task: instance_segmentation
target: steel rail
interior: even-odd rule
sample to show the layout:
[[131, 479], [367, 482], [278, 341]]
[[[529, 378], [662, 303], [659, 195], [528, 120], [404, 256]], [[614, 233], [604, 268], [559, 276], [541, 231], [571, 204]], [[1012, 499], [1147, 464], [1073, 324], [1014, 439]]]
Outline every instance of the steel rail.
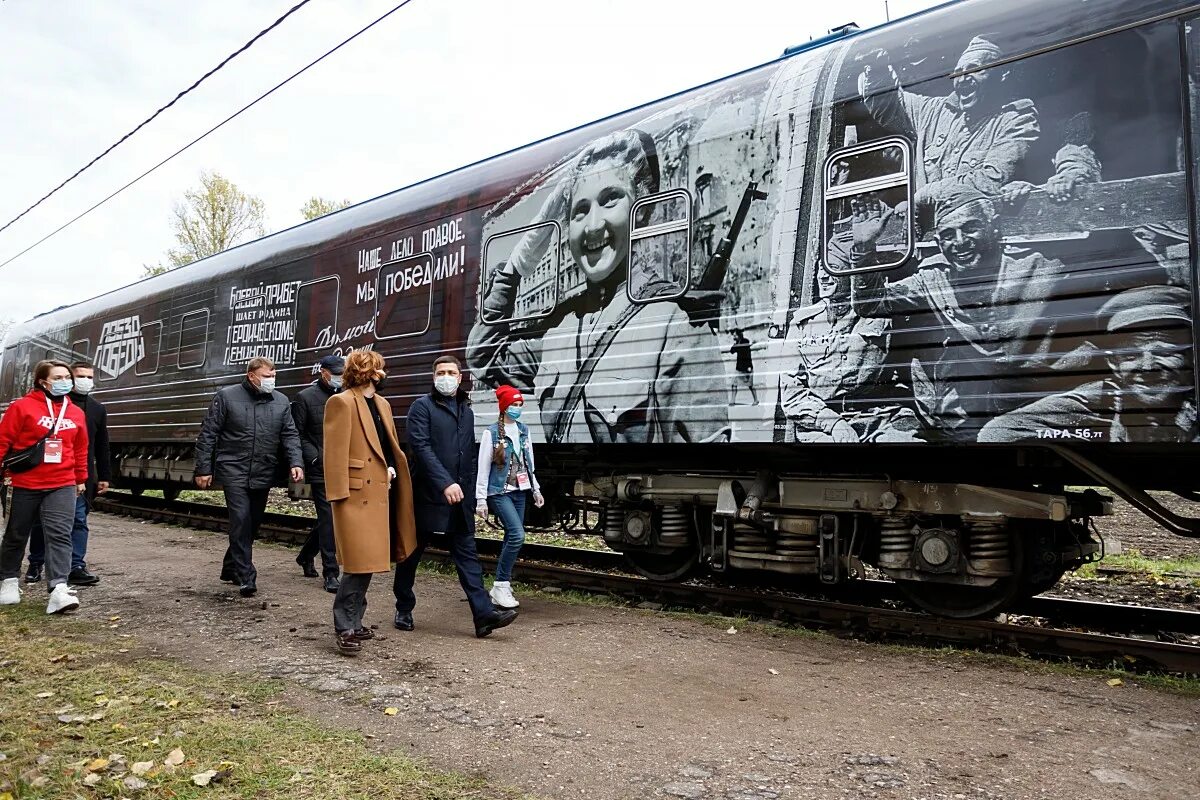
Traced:
[[[627, 566], [619, 553], [529, 543], [522, 548], [521, 581], [529, 584], [604, 594], [676, 607], [708, 609], [730, 614], [758, 616], [842, 633], [923, 644], [944, 644], [1102, 665], [1117, 663], [1126, 669], [1200, 675], [1200, 645], [988, 620], [954, 620], [870, 603], [896, 598], [893, 585], [885, 581], [861, 581], [849, 586], [855, 602], [829, 597], [810, 597], [761, 589], [708, 585], [695, 582], [665, 583], [618, 572]], [[1047, 617], [1060, 625], [1063, 617], [1092, 624], [1104, 618], [1106, 630], [1116, 629], [1184, 636], [1200, 634], [1200, 612], [1039, 597], [1022, 604], [1015, 612]], [[210, 530], [224, 530], [226, 522], [222, 506], [197, 503], [168, 502], [152, 498], [110, 495], [95, 499], [96, 510]], [[267, 513], [261, 531], [276, 540], [297, 544], [308, 534], [313, 519], [294, 515]], [[482, 561], [493, 563], [501, 543], [497, 540], [477, 539]], [[450, 560], [439, 536], [435, 535], [426, 557], [443, 563]]]

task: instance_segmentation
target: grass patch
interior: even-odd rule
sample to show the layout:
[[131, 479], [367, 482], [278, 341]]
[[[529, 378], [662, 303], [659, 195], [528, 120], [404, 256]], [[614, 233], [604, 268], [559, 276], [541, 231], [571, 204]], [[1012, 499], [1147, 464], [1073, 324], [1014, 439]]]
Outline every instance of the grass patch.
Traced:
[[[1175, 559], [1156, 559], [1146, 557], [1136, 550], [1130, 550], [1124, 553], [1105, 556], [1102, 560], [1082, 565], [1074, 574], [1079, 577], [1089, 579], [1107, 577], [1099, 570], [1104, 567], [1115, 567], [1127, 570], [1131, 577], [1140, 577], [1158, 581], [1167, 580], [1186, 580], [1200, 587], [1200, 557], [1187, 557]], [[1168, 575], [1168, 573], [1183, 573], [1189, 576]]]
[[[136, 658], [105, 642], [87, 641], [83, 624], [68, 619], [48, 618], [30, 603], [0, 613], [0, 754], [0, 798], [199, 798], [357, 798], [400, 797], [426, 800], [517, 796], [466, 776], [434, 771], [411, 759], [377, 755], [358, 733], [326, 729], [278, 700], [283, 682], [204, 673], [167, 660]], [[208, 786], [197, 785], [195, 776], [208, 776]]]

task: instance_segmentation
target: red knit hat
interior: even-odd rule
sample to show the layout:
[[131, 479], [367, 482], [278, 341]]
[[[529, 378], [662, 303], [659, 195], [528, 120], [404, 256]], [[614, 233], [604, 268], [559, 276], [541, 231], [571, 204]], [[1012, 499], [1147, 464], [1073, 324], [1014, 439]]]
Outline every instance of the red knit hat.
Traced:
[[504, 413], [512, 404], [519, 401], [523, 403], [523, 397], [520, 391], [514, 387], [509, 385], [503, 385], [498, 387], [495, 391], [499, 407], [500, 413]]

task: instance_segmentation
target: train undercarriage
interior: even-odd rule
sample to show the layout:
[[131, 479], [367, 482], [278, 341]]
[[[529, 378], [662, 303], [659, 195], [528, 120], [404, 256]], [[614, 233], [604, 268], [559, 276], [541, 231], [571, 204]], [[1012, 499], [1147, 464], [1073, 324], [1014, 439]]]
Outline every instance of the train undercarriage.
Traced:
[[763, 472], [751, 476], [688, 474], [634, 474], [576, 482], [573, 496], [587, 510], [598, 512], [603, 539], [610, 548], [623, 552], [640, 574], [656, 580], [673, 581], [705, 568], [712, 573], [775, 573], [832, 586], [864, 578], [870, 566], [893, 579], [912, 603], [936, 615], [964, 618], [992, 615], [1053, 586], [1066, 571], [1103, 556], [1103, 543], [1090, 527], [1091, 518], [1112, 514], [1112, 500], [1096, 492], [1032, 492], [958, 484], [830, 476], [778, 476]]

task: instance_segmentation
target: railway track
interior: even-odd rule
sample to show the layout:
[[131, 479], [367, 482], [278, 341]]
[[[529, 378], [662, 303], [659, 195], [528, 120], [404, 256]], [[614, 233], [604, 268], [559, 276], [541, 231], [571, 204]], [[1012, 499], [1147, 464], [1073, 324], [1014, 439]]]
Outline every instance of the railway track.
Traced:
[[[524, 583], [616, 596], [629, 601], [761, 617], [867, 639], [965, 647], [1101, 666], [1119, 664], [1126, 669], [1200, 676], [1200, 612], [1042, 597], [1033, 598], [1012, 612], [1028, 619], [1021, 623], [946, 619], [893, 606], [899, 596], [887, 581], [861, 581], [842, 591], [811, 596], [759, 586], [720, 586], [701, 581], [663, 583], [628, 574], [624, 559], [617, 553], [527, 543], [522, 550], [521, 579]], [[226, 519], [221, 506], [113, 494], [96, 499], [95, 510], [209, 530], [224, 531]], [[268, 512], [261, 530], [267, 538], [297, 545], [307, 535], [312, 519]], [[493, 561], [500, 544], [497, 540], [478, 539], [479, 551], [484, 562]], [[435, 536], [426, 557], [446, 561], [449, 557]]]

